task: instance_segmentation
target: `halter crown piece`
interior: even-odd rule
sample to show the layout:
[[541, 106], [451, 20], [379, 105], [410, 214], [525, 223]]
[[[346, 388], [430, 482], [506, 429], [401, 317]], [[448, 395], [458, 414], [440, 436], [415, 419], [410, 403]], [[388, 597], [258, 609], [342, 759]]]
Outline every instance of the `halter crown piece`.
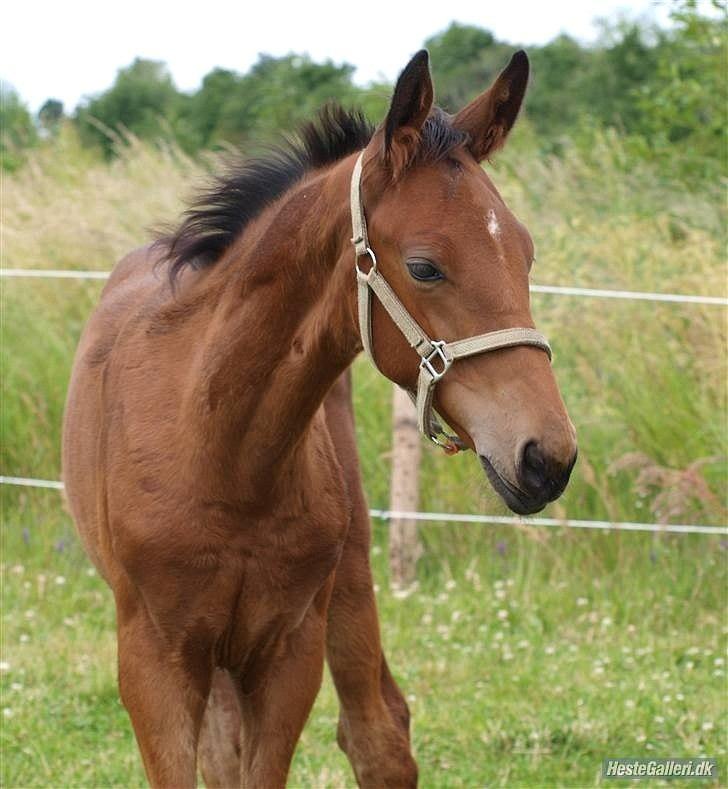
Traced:
[[[436, 383], [444, 376], [455, 360], [498, 349], [524, 345], [539, 347], [551, 357], [551, 349], [545, 336], [531, 328], [507, 328], [455, 341], [432, 340], [405, 308], [384, 277], [379, 273], [375, 253], [369, 245], [366, 222], [361, 198], [362, 152], [357, 158], [352, 175], [350, 193], [350, 202], [358, 293], [358, 310], [361, 339], [366, 353], [377, 368], [372, 349], [371, 316], [371, 296], [375, 294], [394, 322], [421, 359], [416, 393], [408, 392], [416, 406], [418, 427], [421, 433], [451, 455], [465, 447], [459, 438], [445, 432], [434, 414], [433, 401]], [[370, 259], [369, 271], [361, 270], [359, 263], [364, 256]]]

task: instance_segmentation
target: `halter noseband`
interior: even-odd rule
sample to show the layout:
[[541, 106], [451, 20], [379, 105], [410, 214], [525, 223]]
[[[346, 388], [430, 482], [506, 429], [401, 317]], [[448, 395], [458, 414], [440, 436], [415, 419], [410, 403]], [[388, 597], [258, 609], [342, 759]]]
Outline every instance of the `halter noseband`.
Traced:
[[[379, 369], [373, 356], [371, 326], [371, 293], [375, 294], [394, 322], [421, 358], [416, 394], [408, 392], [416, 406], [418, 427], [423, 434], [448, 453], [455, 453], [464, 447], [458, 437], [446, 433], [433, 415], [433, 402], [435, 385], [446, 373], [454, 360], [498, 349], [522, 345], [534, 346], [543, 349], [551, 357], [551, 349], [545, 336], [531, 328], [507, 328], [451, 342], [431, 340], [406, 309], [383, 276], [379, 273], [375, 254], [369, 245], [365, 218], [361, 197], [362, 152], [358, 157], [351, 177], [350, 202], [358, 293], [358, 310], [361, 339], [365, 350], [375, 367]], [[369, 257], [372, 266], [365, 272], [359, 266], [359, 261], [364, 255]]]

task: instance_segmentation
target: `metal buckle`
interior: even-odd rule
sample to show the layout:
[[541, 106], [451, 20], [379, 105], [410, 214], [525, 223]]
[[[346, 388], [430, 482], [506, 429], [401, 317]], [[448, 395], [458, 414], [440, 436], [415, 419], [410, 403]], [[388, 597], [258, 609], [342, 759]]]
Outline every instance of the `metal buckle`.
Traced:
[[[371, 247], [367, 247], [364, 253], [356, 256], [355, 265], [357, 272], [363, 276], [367, 276], [371, 271], [377, 269], [377, 260], [375, 255]], [[371, 265], [369, 270], [365, 272], [359, 266], [359, 259], [367, 255], [371, 261]]]
[[[427, 370], [433, 382], [439, 381], [447, 371], [452, 363], [452, 360], [445, 354], [444, 349], [446, 343], [443, 341], [432, 341], [433, 349], [428, 355], [421, 358], [420, 367]], [[438, 358], [442, 364], [442, 369], [438, 372], [432, 362]]]
[[437, 417], [434, 421], [430, 419], [430, 426], [435, 428], [435, 432], [427, 436], [435, 445], [443, 449], [447, 455], [451, 455], [455, 454], [466, 448], [458, 436], [447, 432], [440, 423]]

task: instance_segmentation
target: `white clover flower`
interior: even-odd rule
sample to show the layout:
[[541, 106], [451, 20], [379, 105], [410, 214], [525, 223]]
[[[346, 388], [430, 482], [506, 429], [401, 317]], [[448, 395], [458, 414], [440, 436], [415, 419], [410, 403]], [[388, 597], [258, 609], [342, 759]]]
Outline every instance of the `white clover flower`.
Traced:
[[67, 579], [63, 576], [56, 576], [55, 580], [55, 584], [59, 586], [65, 585]]
[[585, 607], [588, 603], [588, 599], [584, 597], [578, 597], [576, 600], [576, 605], [580, 607]]
[[497, 612], [497, 616], [500, 620], [504, 620], [508, 618], [508, 611], [504, 609], [501, 609]]

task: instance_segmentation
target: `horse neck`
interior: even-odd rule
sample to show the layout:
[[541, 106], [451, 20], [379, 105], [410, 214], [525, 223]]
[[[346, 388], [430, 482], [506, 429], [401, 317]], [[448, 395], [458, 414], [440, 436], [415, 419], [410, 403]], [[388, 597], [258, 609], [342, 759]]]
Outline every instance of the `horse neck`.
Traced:
[[336, 378], [347, 368], [361, 347], [356, 321], [355, 281], [348, 200], [349, 178], [354, 161], [346, 159], [324, 173], [315, 173], [296, 186], [247, 229], [211, 282], [217, 303], [208, 329], [192, 402], [201, 437], [214, 464], [238, 465], [236, 478], [250, 483], [249, 495], [254, 497], [262, 484], [267, 490], [290, 469], [295, 452], [305, 451], [305, 441], [323, 399]]

